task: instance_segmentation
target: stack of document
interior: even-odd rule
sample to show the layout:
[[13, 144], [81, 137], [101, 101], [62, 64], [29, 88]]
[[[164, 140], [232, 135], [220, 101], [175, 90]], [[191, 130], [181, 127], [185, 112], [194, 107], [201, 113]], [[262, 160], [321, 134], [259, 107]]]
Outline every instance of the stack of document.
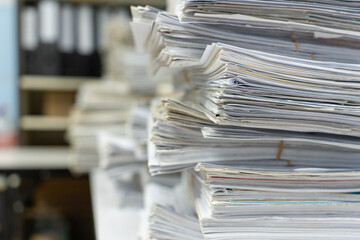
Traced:
[[145, 240], [156, 239], [165, 239], [178, 240], [182, 239], [191, 240], [197, 240], [204, 239], [200, 229], [200, 225], [193, 208], [186, 204], [186, 193], [180, 183], [172, 187], [164, 185], [160, 183], [150, 182], [145, 186], [144, 198], [145, 208], [142, 221], [142, 228], [140, 234], [141, 239]]
[[140, 96], [152, 96], [156, 90], [158, 82], [156, 78], [149, 76], [148, 71], [148, 67], [150, 59], [149, 54], [133, 51], [135, 50], [123, 50], [120, 56], [121, 60], [122, 69], [123, 69], [122, 75], [122, 79], [127, 80], [128, 86], [130, 91]]
[[[113, 81], [124, 82], [127, 87], [122, 96], [142, 103], [134, 106], [125, 101], [126, 120], [117, 124], [116, 130], [106, 129], [97, 134], [101, 166], [124, 194], [138, 199], [143, 186], [145, 190], [144, 197], [145, 207], [141, 239], [323, 239], [357, 239], [360, 234], [360, 194], [360, 165], [360, 5], [353, 1], [261, 0], [182, 0], [171, 6], [171, 13], [150, 7], [132, 7], [133, 20], [131, 27], [137, 52], [119, 47], [121, 54], [113, 56], [121, 67], [109, 75]], [[151, 175], [172, 173], [195, 168], [193, 178], [174, 186], [165, 181], [159, 181], [144, 174], [146, 160]], [[169, 77], [183, 82], [172, 88], [186, 91], [182, 94], [153, 99], [151, 105], [146, 103], [151, 97], [160, 95], [159, 85], [170, 82]], [[189, 186], [193, 188], [194, 199], [190, 197]], [[190, 205], [195, 202], [196, 210]]]
[[105, 48], [105, 71], [104, 80], [97, 83], [88, 83], [82, 86], [78, 94], [75, 109], [72, 113], [68, 134], [74, 153], [72, 166], [75, 171], [86, 172], [99, 165], [113, 177], [127, 171], [138, 171], [146, 160], [146, 148], [147, 136], [146, 125], [149, 106], [146, 103], [148, 98], [158, 92], [158, 82], [148, 76], [147, 69], [149, 62], [149, 56], [144, 53], [136, 52], [132, 46], [129, 20], [125, 17], [119, 15], [107, 23], [107, 34], [108, 44]]
[[198, 86], [200, 90], [197, 98], [199, 103], [203, 107], [206, 114], [212, 121], [220, 125], [228, 125], [262, 129], [284, 130], [300, 132], [307, 132], [342, 135], [360, 137], [360, 124], [358, 120], [360, 115], [360, 64], [346, 64], [309, 60], [305, 60], [240, 48], [222, 44], [213, 44], [205, 50], [199, 65], [187, 71], [191, 84]]
[[358, 26], [359, 18], [359, 6], [355, 3], [341, 2], [340, 7], [333, 3], [301, 1], [211, 1], [183, 0], [178, 7], [177, 15], [149, 7], [132, 7], [133, 22], [132, 27], [135, 42], [141, 49], [145, 49], [151, 54], [152, 62], [150, 71], [156, 75], [164, 67], [182, 67], [196, 64], [200, 58], [206, 46], [215, 42], [220, 42], [248, 49], [256, 50], [304, 59], [349, 63], [360, 63], [359, 53], [360, 33]]
[[[133, 28], [137, 29], [137, 23], [141, 20], [151, 26], [145, 46], [152, 54], [153, 70], [157, 71], [156, 65], [182, 67], [184, 78], [190, 89], [184, 97], [176, 100], [165, 99], [153, 101], [148, 148], [150, 173], [154, 174], [178, 171], [190, 167], [199, 162], [241, 161], [246, 166], [263, 165], [346, 168], [359, 167], [358, 159], [360, 154], [360, 70], [359, 59], [352, 43], [357, 40], [359, 32], [355, 24], [342, 25], [331, 22], [323, 27], [316, 18], [310, 22], [310, 16], [299, 14], [298, 19], [289, 19], [285, 8], [291, 3], [299, 13], [304, 12], [304, 2], [274, 1], [199, 1], [187, 0], [182, 2], [178, 16], [165, 12], [157, 11], [149, 7], [132, 8], [134, 18]], [[346, 3], [342, 9], [335, 9], [333, 3], [325, 4], [319, 2], [308, 5], [317, 17], [322, 11], [332, 20], [338, 18], [337, 13], [344, 10], [344, 18], [357, 15]], [[250, 36], [257, 35], [258, 41], [252, 38], [248, 45], [236, 43]], [[274, 5], [273, 13], [269, 13], [265, 9], [266, 4]], [[311, 36], [308, 45], [299, 43], [300, 39], [306, 39]], [[302, 52], [304, 45], [309, 47], [303, 56]], [[270, 39], [280, 45], [269, 44]], [[205, 45], [215, 41], [224, 42]], [[259, 24], [252, 25], [250, 19]], [[239, 31], [244, 36], [236, 35]], [[345, 48], [340, 52], [338, 47]], [[281, 43], [283, 36], [286, 41]], [[313, 51], [323, 51], [321, 54]], [[264, 44], [270, 48], [264, 48]]]
[[70, 120], [67, 134], [73, 151], [73, 157], [71, 163], [73, 170], [80, 172], [87, 172], [92, 168], [98, 166], [99, 162], [99, 157], [97, 149], [98, 142], [97, 138], [100, 131], [119, 131], [119, 126], [126, 123], [129, 113], [128, 107], [131, 106], [134, 100], [130, 97], [124, 96], [122, 83], [106, 81], [105, 82], [87, 83], [80, 88], [75, 105], [70, 117]]
[[[360, 154], [359, 137], [319, 133], [291, 131], [292, 129], [286, 131], [271, 129], [271, 124], [265, 125], [269, 129], [264, 129], [227, 125], [219, 125], [213, 122], [201, 111], [203, 108], [190, 101], [196, 93], [184, 97], [179, 101], [166, 99], [154, 100], [152, 106], [152, 116], [148, 126], [150, 130], [148, 147], [149, 169], [151, 174], [174, 172], [192, 167], [199, 162], [215, 162], [240, 163], [246, 166], [293, 166], [339, 168], [360, 168], [359, 158]], [[326, 122], [316, 121], [320, 123], [328, 124]], [[280, 125], [285, 129], [287, 125]], [[267, 119], [272, 120], [271, 115]], [[255, 115], [258, 111], [253, 111]]]
[[122, 77], [124, 72], [122, 54], [126, 51], [133, 48], [131, 29], [129, 24], [130, 18], [126, 11], [121, 11], [111, 17], [110, 17], [105, 27], [105, 33], [103, 37], [106, 42], [102, 58], [103, 62], [103, 74], [105, 78], [110, 80], [117, 81], [123, 81]]
[[195, 188], [197, 209], [205, 239], [357, 239], [360, 234], [360, 195], [352, 192], [360, 192], [360, 171], [341, 169], [325, 169], [307, 168], [301, 169], [285, 167], [259, 168], [249, 168], [208, 164], [199, 164], [196, 168]]
[[356, 38], [360, 29], [357, 24], [360, 20], [360, 5], [356, 2], [339, 0], [331, 1], [316, 1], [298, 0], [294, 1], [286, 0], [244, 0], [240, 1], [236, 0], [222, 0], [218, 1], [210, 0], [181, 0], [180, 20], [184, 22], [204, 22], [210, 24], [243, 24], [252, 25], [258, 27], [282, 27], [293, 30], [306, 31], [318, 31], [336, 33], [340, 35], [347, 35]]
[[150, 116], [150, 103], [147, 101], [140, 101], [142, 102], [137, 102], [131, 110], [129, 122], [127, 125], [127, 130], [129, 137], [133, 140], [135, 145], [133, 150], [136, 158], [143, 160], [147, 160], [147, 151], [148, 133], [147, 126], [148, 120]]
[[114, 133], [114, 131], [110, 132], [102, 131], [98, 133], [98, 142], [99, 162], [99, 166], [105, 170], [112, 178], [121, 178], [124, 173], [130, 173], [139, 171], [139, 169], [143, 167], [145, 159], [137, 159], [134, 154], [135, 143], [132, 139], [125, 136], [124, 132]]
[[143, 168], [147, 160], [147, 124], [149, 112], [149, 106], [147, 103], [140, 102], [134, 104], [130, 110], [130, 115], [126, 122], [118, 127], [117, 131], [102, 131], [98, 133], [98, 149], [100, 161], [100, 167], [107, 171], [110, 176], [115, 179], [122, 176], [123, 174], [127, 174], [133, 172], [139, 172], [139, 169]]

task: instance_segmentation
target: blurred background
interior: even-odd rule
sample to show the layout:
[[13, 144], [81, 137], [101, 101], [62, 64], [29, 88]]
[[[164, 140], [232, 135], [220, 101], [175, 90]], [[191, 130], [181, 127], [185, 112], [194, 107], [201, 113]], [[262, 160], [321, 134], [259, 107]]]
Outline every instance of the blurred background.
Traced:
[[[74, 150], [86, 148], [88, 153], [96, 147], [89, 143], [92, 136], [89, 132], [95, 128], [98, 121], [111, 121], [108, 119], [98, 120], [95, 115], [91, 115], [95, 120], [87, 124], [85, 129], [77, 127], [76, 123], [84, 122], [84, 101], [92, 101], [92, 89], [98, 89], [97, 84], [105, 79], [119, 80], [123, 73], [118, 72], [123, 60], [124, 49], [132, 45], [131, 34], [129, 26], [130, 12], [130, 5], [150, 5], [163, 9], [167, 6], [164, 0], [39, 0], [0, 0], [0, 239], [62, 240], [71, 239], [95, 239], [94, 220], [90, 184], [88, 174], [91, 165], [89, 159], [93, 158], [96, 164], [96, 156], [88, 154], [85, 166], [81, 166], [78, 159], [85, 156], [74, 155]], [[123, 92], [126, 87], [120, 84], [118, 92]], [[132, 54], [129, 58], [136, 59]], [[89, 114], [85, 120], [89, 120]]]

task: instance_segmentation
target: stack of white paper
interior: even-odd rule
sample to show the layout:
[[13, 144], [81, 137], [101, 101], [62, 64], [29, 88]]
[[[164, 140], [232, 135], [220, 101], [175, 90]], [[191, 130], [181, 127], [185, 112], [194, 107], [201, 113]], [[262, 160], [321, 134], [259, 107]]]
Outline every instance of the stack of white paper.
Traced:
[[186, 199], [187, 193], [181, 184], [178, 184], [172, 187], [166, 186], [159, 183], [150, 182], [146, 186], [144, 196], [145, 207], [142, 224], [141, 239], [167, 239], [178, 240], [182, 239], [191, 240], [196, 240], [203, 239], [203, 236], [200, 230], [199, 222], [194, 213], [192, 208], [187, 205]]
[[200, 105], [204, 107], [206, 115], [214, 122], [221, 125], [229, 125], [265, 129], [286, 130], [300, 132], [313, 132], [360, 137], [360, 123], [358, 119], [360, 115], [360, 83], [359, 79], [360, 73], [360, 64], [344, 64], [292, 58], [220, 44], [213, 44], [205, 50], [199, 66], [189, 70], [188, 76], [192, 84], [199, 86], [201, 90], [198, 97]]
[[144, 165], [144, 159], [137, 159], [134, 155], [134, 151], [135, 145], [134, 141], [130, 138], [125, 137], [124, 132], [118, 133], [102, 131], [98, 135], [98, 143], [99, 161], [100, 161], [99, 165], [111, 175], [115, 178], [117, 177], [121, 177], [122, 173], [127, 173], [137, 171]]
[[199, 164], [197, 167], [195, 188], [197, 209], [205, 239], [357, 239], [360, 233], [360, 195], [351, 193], [360, 191], [360, 171], [307, 168], [309, 169], [284, 168], [278, 167], [274, 168], [251, 168], [220, 166], [209, 164]]
[[342, 3], [339, 8], [335, 3], [322, 2], [296, 1], [212, 1], [184, 0], [177, 8], [176, 15], [148, 7], [132, 7], [133, 22], [132, 28], [138, 48], [145, 49], [152, 55], [151, 73], [158, 73], [162, 66], [171, 67], [182, 67], [194, 64], [199, 60], [206, 45], [216, 42], [220, 42], [240, 47], [304, 59], [311, 59], [325, 61], [333, 61], [349, 63], [360, 63], [359, 52], [360, 35], [357, 23], [359, 19], [359, 7], [357, 3]]
[[357, 137], [335, 135], [310, 132], [285, 131], [269, 129], [261, 129], [238, 126], [218, 125], [210, 120], [193, 102], [189, 101], [193, 95], [188, 96], [183, 98], [182, 102], [165, 99], [154, 101], [152, 108], [152, 118], [149, 125], [150, 132], [148, 153], [149, 161], [149, 169], [152, 174], [171, 172], [177, 171], [194, 166], [197, 162], [215, 162], [240, 163], [246, 166], [292, 166], [338, 168], [360, 168], [359, 158], [360, 154], [359, 141]]
[[312, 31], [316, 30], [324, 32], [337, 33], [340, 35], [348, 35], [356, 38], [360, 29], [357, 24], [360, 20], [359, 3], [355, 2], [339, 0], [329, 1], [318, 1], [298, 0], [294, 1], [286, 0], [273, 0], [269, 1], [263, 0], [204, 0], [182, 0], [181, 6], [180, 19], [184, 22], [204, 22], [210, 24], [246, 24], [258, 27], [283, 27], [287, 29], [305, 31]]
[[[334, 2], [329, 3], [301, 1], [208, 1], [185, 0], [178, 7], [177, 16], [148, 7], [133, 7], [133, 33], [138, 29], [140, 23], [145, 24], [148, 30], [141, 35], [145, 49], [150, 52], [152, 60], [151, 71], [156, 74], [162, 67], [181, 67], [183, 76], [190, 89], [185, 97], [175, 101], [164, 99], [153, 103], [149, 142], [149, 167], [152, 174], [178, 171], [192, 166], [198, 162], [241, 161], [245, 165], [280, 165], [314, 167], [357, 167], [360, 152], [359, 97], [360, 92], [358, 47], [354, 43], [359, 41], [359, 30], [355, 24], [358, 20], [358, 13], [348, 6], [358, 8], [357, 4], [347, 2], [338, 9]], [[322, 14], [326, 15], [326, 21], [317, 19]], [[294, 11], [299, 12], [296, 18], [290, 18]], [[288, 12], [289, 5], [295, 6]]]
[[128, 106], [132, 106], [133, 98], [124, 96], [122, 84], [117, 82], [98, 82], [96, 83], [88, 83], [82, 86], [80, 89], [74, 109], [71, 114], [68, 131], [68, 137], [73, 150], [72, 166], [73, 170], [80, 172], [87, 172], [92, 168], [98, 166], [99, 162], [99, 157], [97, 147], [97, 137], [100, 131], [121, 131], [121, 125], [125, 124], [129, 114]]
[[[72, 113], [68, 134], [74, 153], [72, 166], [75, 171], [86, 172], [90, 169], [99, 165], [99, 158], [101, 167], [114, 177], [128, 170], [137, 171], [146, 159], [146, 127], [148, 107], [144, 103], [150, 97], [158, 92], [158, 82], [148, 76], [147, 67], [149, 63], [149, 56], [145, 53], [135, 52], [131, 42], [131, 35], [128, 17], [121, 15], [112, 18], [107, 25], [107, 44], [105, 48], [105, 81], [94, 83], [87, 83], [79, 90], [75, 107]], [[144, 105], [138, 108], [139, 104]]]
[[[132, 7], [133, 21], [131, 25], [137, 49], [148, 53], [150, 63], [148, 69], [152, 78], [174, 75], [177, 80], [175, 90], [186, 89], [185, 94], [152, 100], [148, 125], [147, 146], [149, 171], [152, 175], [177, 172], [197, 166], [192, 184], [196, 197], [196, 206], [204, 239], [357, 239], [360, 234], [360, 194], [360, 152], [360, 4], [354, 1], [259, 0], [183, 0], [176, 6], [171, 4], [172, 13], [149, 7]], [[158, 186], [148, 188], [147, 194], [153, 194], [159, 199], [158, 204], [147, 205], [147, 209], [144, 239], [187, 239], [196, 235], [196, 225], [182, 218], [182, 201], [174, 201], [175, 193]]]
[[108, 174], [114, 178], [118, 178], [125, 174], [132, 172], [139, 172], [139, 169], [143, 168], [147, 160], [147, 128], [146, 124], [148, 120], [149, 108], [148, 104], [144, 103], [137, 103], [132, 107], [130, 116], [126, 123], [119, 127], [118, 131], [103, 131], [98, 134], [98, 149], [100, 161], [100, 166], [108, 172]]

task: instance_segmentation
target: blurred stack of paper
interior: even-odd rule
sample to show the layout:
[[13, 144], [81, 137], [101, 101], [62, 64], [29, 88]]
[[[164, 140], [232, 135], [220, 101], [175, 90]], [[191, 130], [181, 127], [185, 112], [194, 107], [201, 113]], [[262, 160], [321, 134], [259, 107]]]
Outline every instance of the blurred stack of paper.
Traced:
[[[240, 47], [304, 59], [311, 59], [323, 61], [332, 61], [350, 63], [360, 63], [360, 33], [358, 25], [360, 17], [358, 4], [346, 2], [338, 7], [334, 2], [329, 3], [321, 1], [315, 3], [307, 1], [209, 1], [183, 0], [176, 15], [149, 7], [132, 7], [133, 22], [132, 29], [138, 48], [147, 50], [152, 56], [151, 72], [156, 75], [163, 66], [170, 67], [182, 67], [196, 64], [200, 58], [206, 45], [216, 42], [220, 42]], [[340, 23], [336, 21], [342, 19]]]
[[258, 168], [250, 168], [214, 165], [210, 164], [199, 164], [196, 168], [196, 175], [195, 188], [197, 209], [205, 239], [357, 239], [360, 233], [360, 195], [351, 192], [360, 192], [360, 172], [342, 169], [318, 169], [314, 168], [300, 169], [286, 167]]
[[131, 110], [129, 122], [127, 126], [127, 130], [128, 134], [133, 141], [135, 145], [133, 150], [135, 155], [136, 159], [143, 160], [147, 161], [147, 152], [148, 132], [147, 125], [150, 114], [150, 103], [147, 101], [143, 102], [137, 102], [135, 106]]
[[124, 72], [124, 68], [122, 67], [123, 61], [123, 52], [132, 49], [132, 36], [130, 27], [129, 22], [129, 17], [127, 12], [123, 11], [116, 15], [110, 18], [106, 26], [106, 34], [105, 36], [107, 45], [105, 46], [104, 51], [103, 61], [104, 75], [105, 78], [114, 81], [122, 81], [125, 83], [123, 76]]
[[137, 52], [133, 50], [122, 51], [121, 60], [121, 64], [123, 68], [123, 73], [122, 78], [128, 82], [130, 90], [138, 95], [149, 96], [153, 95], [157, 87], [155, 78], [148, 76], [148, 68], [150, 57], [148, 54], [142, 53]]
[[115, 171], [111, 170], [109, 171], [105, 171], [105, 173], [113, 183], [116, 188], [116, 198], [120, 207], [126, 207], [143, 208], [143, 189], [142, 176], [141, 176], [144, 172], [144, 165], [136, 167], [136, 169], [124, 168], [120, 171], [115, 168]]
[[147, 160], [147, 132], [146, 125], [149, 112], [149, 107], [145, 104], [136, 104], [131, 110], [130, 116], [127, 122], [121, 126], [123, 131], [103, 131], [98, 134], [98, 148], [100, 160], [100, 166], [104, 169], [114, 178], [121, 177], [123, 173], [138, 172], [140, 168], [144, 167]]
[[191, 240], [196, 240], [203, 239], [199, 223], [193, 208], [189, 206], [186, 198], [187, 193], [182, 184], [178, 184], [172, 187], [164, 185], [160, 183], [151, 182], [146, 185], [144, 196], [145, 207], [142, 224], [141, 239], [145, 240], [148, 239], [165, 239], [178, 240], [182, 239]]
[[100, 167], [108, 171], [111, 176], [118, 177], [116, 176], [122, 177], [119, 173], [126, 172], [132, 172], [137, 171], [143, 165], [143, 161], [139, 161], [135, 158], [134, 153], [135, 144], [132, 139], [125, 137], [124, 131], [115, 135], [114, 131], [110, 132], [103, 131], [98, 134], [98, 147], [100, 163]]
[[68, 137], [74, 152], [72, 166], [75, 171], [81, 172], [85, 172], [98, 165], [97, 136], [100, 131], [121, 131], [121, 127], [127, 120], [129, 113], [128, 107], [132, 105], [133, 99], [128, 96], [124, 96], [122, 84], [117, 82], [106, 82], [87, 83], [81, 87], [77, 96], [77, 100], [70, 118], [70, 124], [68, 130]]
[[[144, 52], [142, 48], [138, 48], [139, 44], [138, 42], [133, 43], [130, 32], [130, 20], [126, 13], [121, 16], [112, 19], [108, 25], [108, 37], [110, 40], [106, 50], [105, 58], [106, 73], [105, 78], [114, 81], [120, 81], [124, 83], [129, 92], [129, 93], [137, 95], [138, 97], [149, 96], [153, 96], [158, 90], [158, 86], [161, 82], [170, 81], [169, 76], [166, 76], [160, 79], [149, 75], [149, 65], [150, 57], [149, 53]], [[145, 29], [140, 27], [139, 31], [135, 34], [144, 34]], [[141, 25], [141, 19], [138, 24]], [[135, 44], [136, 47], [132, 46]]]
[[[75, 109], [72, 114], [71, 123], [68, 134], [74, 151], [74, 170], [81, 171], [87, 171], [92, 168], [99, 165], [99, 157], [101, 167], [107, 170], [110, 175], [115, 177], [125, 171], [138, 171], [146, 159], [146, 124], [148, 107], [142, 103], [159, 91], [158, 83], [148, 76], [149, 55], [135, 52], [131, 42], [129, 19], [123, 14], [110, 20], [107, 26], [107, 34], [108, 44], [105, 48], [105, 72], [104, 81], [86, 84], [79, 91]], [[141, 130], [143, 135], [138, 134]]]
[[161, 10], [154, 8], [150, 6], [142, 7], [140, 6], [136, 7], [132, 6], [131, 9], [132, 17], [132, 21], [130, 24], [132, 32], [134, 39], [134, 44], [138, 52], [146, 52], [145, 46], [147, 42], [147, 39], [151, 31], [153, 23], [156, 19], [157, 15]]

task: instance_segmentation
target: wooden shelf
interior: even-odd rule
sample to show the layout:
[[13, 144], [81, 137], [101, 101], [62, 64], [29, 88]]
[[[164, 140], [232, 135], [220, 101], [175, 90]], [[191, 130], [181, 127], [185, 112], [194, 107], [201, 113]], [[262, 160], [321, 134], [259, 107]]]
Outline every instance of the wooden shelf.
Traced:
[[44, 116], [26, 115], [21, 118], [21, 126], [22, 130], [45, 131], [65, 131], [68, 125], [68, 117], [60, 117]]
[[27, 75], [23, 75], [20, 80], [20, 87], [22, 90], [45, 91], [76, 91], [79, 87], [81, 85], [86, 82], [99, 81], [99, 78], [83, 77], [73, 77], [53, 76], [49, 76]]
[[166, 5], [166, 0], [62, 0], [68, 2], [80, 3], [84, 3], [105, 4], [124, 5], [128, 6], [133, 5], [145, 5], [158, 6], [165, 7]]
[[[166, 0], [60, 0], [63, 2], [78, 3], [82, 3], [99, 4], [127, 6], [135, 5], [144, 5], [142, 6], [148, 5], [161, 8], [165, 8], [166, 6]], [[39, 0], [37, 0], [23, 0], [26, 2], [35, 2]]]
[[0, 167], [2, 170], [9, 169], [22, 169], [26, 170], [33, 169], [68, 169], [69, 163], [70, 150], [66, 147], [18, 147], [14, 148], [0, 149], [0, 157], [1, 155]]

